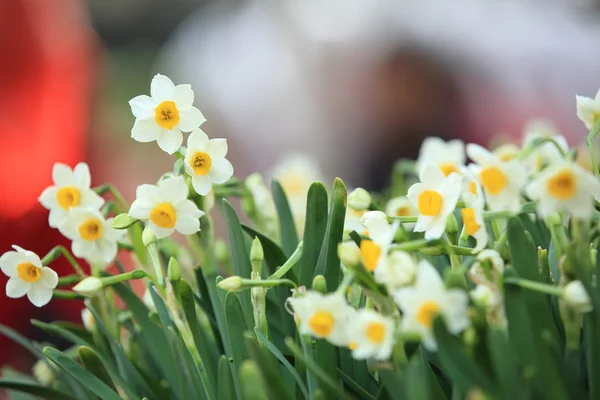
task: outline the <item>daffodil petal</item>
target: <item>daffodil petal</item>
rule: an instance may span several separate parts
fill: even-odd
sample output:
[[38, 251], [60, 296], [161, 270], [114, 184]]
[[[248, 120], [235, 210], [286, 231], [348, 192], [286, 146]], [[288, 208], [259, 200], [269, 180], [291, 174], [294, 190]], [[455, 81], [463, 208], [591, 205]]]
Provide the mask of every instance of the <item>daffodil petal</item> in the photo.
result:
[[177, 108], [181, 111], [187, 110], [193, 105], [194, 99], [194, 93], [189, 84], [182, 84], [175, 86], [173, 93], [173, 100], [176, 104]]
[[190, 107], [186, 110], [180, 111], [180, 120], [177, 126], [181, 130], [186, 132], [190, 132], [199, 127], [207, 120], [198, 108]]
[[227, 159], [223, 158], [212, 158], [212, 167], [207, 175], [209, 179], [213, 182], [218, 184], [223, 183], [229, 180], [233, 174], [233, 167]]
[[52, 289], [47, 288], [42, 285], [31, 285], [27, 292], [27, 296], [31, 303], [37, 307], [41, 307], [49, 303], [52, 297]]
[[41, 272], [40, 283], [50, 289], [54, 289], [57, 286], [58, 282], [58, 276], [56, 272], [50, 268], [48, 267], [43, 267]]
[[152, 99], [158, 103], [167, 100], [172, 100], [174, 92], [175, 86], [171, 80], [165, 75], [158, 74], [154, 76], [151, 82], [151, 95]]
[[131, 131], [131, 137], [135, 140], [143, 143], [155, 141], [162, 134], [163, 128], [156, 124], [156, 122], [152, 119], [148, 119], [144, 120], [140, 119], [136, 119], [133, 127]]
[[133, 114], [136, 118], [145, 119], [150, 119], [154, 117], [154, 111], [157, 105], [157, 103], [150, 97], [146, 95], [139, 95], [130, 100], [129, 103]]
[[167, 153], [171, 155], [180, 148], [183, 142], [183, 137], [182, 133], [177, 127], [172, 130], [168, 131], [164, 130], [158, 137], [157, 142], [160, 148]]
[[6, 293], [7, 297], [12, 298], [19, 298], [24, 296], [27, 292], [31, 284], [20, 279], [21, 278], [13, 277], [8, 280], [6, 287]]

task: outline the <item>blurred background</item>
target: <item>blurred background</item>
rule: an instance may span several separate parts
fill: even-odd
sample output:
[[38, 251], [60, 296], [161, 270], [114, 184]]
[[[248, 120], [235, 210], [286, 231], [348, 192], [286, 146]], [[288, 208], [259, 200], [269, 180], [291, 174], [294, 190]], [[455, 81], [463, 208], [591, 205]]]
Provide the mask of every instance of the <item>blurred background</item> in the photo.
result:
[[[267, 173], [290, 152], [308, 154], [326, 177], [341, 176], [349, 186], [378, 190], [385, 186], [395, 159], [416, 156], [423, 137], [432, 135], [486, 144], [498, 137], [519, 142], [524, 124], [531, 118], [551, 118], [572, 145], [577, 145], [587, 132], [575, 115], [575, 94], [594, 96], [600, 85], [600, 2], [592, 0], [381, 0], [377, 2], [361, 0], [0, 0], [0, 35], [3, 39], [0, 73], [0, 254], [17, 244], [43, 255], [58, 243], [69, 245], [57, 232], [47, 227], [47, 212], [37, 202], [37, 197], [51, 182], [52, 165], [58, 161], [74, 166], [79, 160], [89, 162], [94, 185], [112, 181], [131, 202], [138, 184], [155, 182], [163, 172], [171, 169], [173, 161], [153, 143], [141, 144], [129, 138], [134, 119], [126, 102], [138, 94], [148, 94], [151, 77], [160, 72], [172, 78], [176, 84], [191, 83], [196, 95], [195, 104], [209, 120], [201, 127], [211, 136], [228, 138], [231, 160], [240, 179], [255, 171]], [[30, 328], [29, 318], [79, 320], [81, 304], [57, 301], [37, 310], [24, 299], [8, 301], [0, 290], [0, 321], [37, 340], [41, 334]], [[0, 337], [0, 363], [26, 370], [32, 361], [11, 343]], [[60, 266], [59, 275], [70, 273], [66, 265]], [[1, 276], [0, 285], [3, 289], [7, 278]]]

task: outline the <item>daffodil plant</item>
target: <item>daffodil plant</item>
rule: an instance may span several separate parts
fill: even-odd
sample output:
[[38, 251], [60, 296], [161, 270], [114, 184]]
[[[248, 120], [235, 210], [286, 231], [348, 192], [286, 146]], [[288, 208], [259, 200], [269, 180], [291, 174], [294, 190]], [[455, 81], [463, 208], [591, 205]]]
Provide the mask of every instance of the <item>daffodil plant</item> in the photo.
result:
[[[32, 321], [37, 328], [61, 338], [66, 347], [34, 342], [3, 325], [0, 332], [28, 349], [38, 359], [31, 377], [5, 368], [0, 383], [15, 399], [26, 394], [48, 399], [366, 399], [600, 399], [600, 260], [597, 255], [600, 242], [600, 183], [594, 141], [600, 129], [600, 92], [594, 99], [577, 96], [577, 114], [589, 131], [586, 152], [573, 150], [550, 123], [542, 121], [527, 125], [522, 144], [505, 144], [490, 150], [476, 144], [426, 138], [416, 162], [400, 160], [391, 173], [391, 188], [377, 194], [358, 187], [348, 193], [343, 181], [336, 179], [330, 191], [316, 179], [321, 175], [313, 162], [291, 155], [266, 178], [256, 173], [243, 180], [235, 178], [226, 139], [211, 138], [199, 128], [205, 119], [194, 104], [194, 93], [189, 85], [176, 85], [165, 75], [154, 76], [149, 95], [139, 95], [129, 102], [135, 120], [130, 137], [139, 142], [154, 142], [173, 158], [174, 167], [153, 183], [140, 184], [130, 205], [113, 185], [92, 187], [88, 165], [54, 165], [52, 183], [38, 199], [49, 212], [48, 222], [72, 242], [70, 249], [58, 245], [42, 256], [15, 245], [0, 257], [0, 270], [9, 277], [5, 290], [9, 298], [27, 297], [38, 308], [52, 301], [85, 299], [81, 324]], [[71, 264], [74, 273], [59, 277], [51, 267], [61, 256]], [[228, 244], [215, 237], [214, 215], [218, 213], [227, 229]], [[134, 292], [131, 280], [142, 280], [146, 294]], [[232, 198], [240, 199], [240, 212], [228, 202]]]

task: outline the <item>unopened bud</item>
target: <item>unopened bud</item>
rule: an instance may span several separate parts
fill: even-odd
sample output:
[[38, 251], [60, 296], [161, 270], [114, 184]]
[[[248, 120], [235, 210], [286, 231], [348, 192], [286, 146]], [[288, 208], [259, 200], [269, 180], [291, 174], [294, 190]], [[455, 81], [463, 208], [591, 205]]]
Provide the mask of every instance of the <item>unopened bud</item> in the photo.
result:
[[590, 300], [589, 296], [582, 283], [578, 280], [569, 282], [565, 287], [563, 294], [563, 298], [569, 306], [569, 307], [578, 312], [583, 313], [589, 312], [593, 310], [593, 307]]
[[81, 311], [81, 318], [84, 326], [88, 332], [92, 332], [96, 327], [96, 323], [95, 319], [93, 315], [89, 310], [89, 309], [86, 308]]
[[72, 288], [72, 290], [82, 295], [87, 296], [92, 296], [96, 294], [103, 288], [103, 284], [100, 278], [93, 277], [89, 277], [84, 279]]
[[451, 213], [448, 217], [446, 225], [446, 230], [445, 228], [446, 233], [457, 233], [458, 231], [458, 223], [456, 217]]
[[121, 230], [126, 229], [130, 227], [136, 223], [140, 221], [136, 219], [131, 217], [126, 213], [123, 213], [118, 215], [113, 219], [112, 223], [112, 227], [115, 229]]
[[175, 258], [171, 257], [169, 261], [167, 271], [167, 275], [168, 279], [172, 284], [179, 281], [181, 278], [181, 267], [179, 263]]
[[156, 241], [156, 238], [152, 231], [151, 232], [150, 226], [146, 226], [143, 231], [142, 236], [142, 241], [144, 245], [144, 246], [148, 246], [152, 243]]
[[357, 188], [351, 192], [348, 196], [347, 200], [348, 202], [348, 206], [352, 209], [358, 211], [366, 210], [371, 204], [372, 200], [371, 196], [368, 191], [362, 188]]
[[343, 242], [338, 244], [337, 251], [338, 256], [341, 261], [346, 267], [351, 268], [355, 268], [360, 264], [361, 260], [360, 250], [354, 242]]
[[56, 374], [50, 364], [53, 364], [55, 368], [57, 367], [53, 362], [46, 358], [38, 360], [33, 366], [32, 372], [35, 377], [43, 386], [50, 387], [54, 382], [56, 378]]
[[264, 253], [262, 245], [259, 239], [255, 237], [252, 243], [250, 253], [250, 257], [251, 261], [262, 262], [264, 259]]
[[220, 289], [229, 291], [230, 292], [237, 292], [241, 290], [243, 286], [242, 282], [242, 278], [239, 276], [231, 276], [219, 282], [217, 285]]
[[316, 275], [313, 280], [312, 285], [312, 290], [314, 290], [318, 292], [323, 294], [327, 293], [327, 284], [325, 279], [323, 275]]

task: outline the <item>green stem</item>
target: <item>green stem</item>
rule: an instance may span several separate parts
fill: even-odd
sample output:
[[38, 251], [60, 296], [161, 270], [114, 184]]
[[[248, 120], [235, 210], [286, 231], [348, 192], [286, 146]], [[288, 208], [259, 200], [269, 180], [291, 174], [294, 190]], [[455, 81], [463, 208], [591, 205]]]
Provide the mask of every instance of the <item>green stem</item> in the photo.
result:
[[284, 264], [271, 275], [268, 279], [278, 279], [282, 277], [292, 268], [300, 261], [302, 254], [303, 243], [301, 240], [294, 252]]
[[417, 240], [400, 243], [392, 247], [392, 249], [397, 250], [407, 251], [408, 252], [420, 250], [422, 248], [428, 245], [429, 241], [428, 241], [424, 239], [421, 239]]
[[109, 286], [118, 283], [126, 281], [147, 278], [151, 277], [144, 271], [139, 269], [135, 270], [122, 274], [116, 275], [100, 278], [104, 286]]
[[509, 277], [504, 280], [504, 284], [511, 284], [515, 285], [542, 293], [552, 295], [559, 296], [563, 296], [564, 289], [556, 286], [533, 281], [521, 278]]
[[355, 278], [355, 273], [351, 271], [350, 271], [345, 274], [345, 275], [342, 282], [341, 282], [336, 291], [336, 293], [346, 296], [347, 288], [351, 285]]
[[79, 282], [82, 278], [78, 275], [69, 275], [67, 276], [61, 277], [59, 278], [57, 286], [65, 286], [73, 284]]
[[164, 275], [162, 265], [160, 259], [156, 242], [148, 244], [147, 248], [151, 259], [158, 284], [158, 287], [164, 290], [165, 284]]
[[71, 291], [59, 290], [54, 290], [53, 293], [53, 298], [57, 299], [74, 300], [80, 300], [85, 298], [85, 297], [77, 293]]
[[595, 152], [594, 141], [598, 135], [600, 131], [600, 118], [598, 118], [595, 123], [592, 129], [589, 133], [586, 138], [586, 142], [590, 156], [594, 173], [597, 178], [600, 178], [600, 171], [598, 167], [598, 163]]
[[102, 195], [108, 192], [112, 195], [121, 209], [122, 210], [128, 210], [130, 206], [118, 189], [114, 185], [110, 184], [105, 184], [94, 189], [94, 191], [100, 195]]
[[53, 248], [43, 257], [42, 261], [42, 265], [48, 265], [52, 262], [56, 260], [61, 254], [65, 257], [71, 265], [77, 274], [82, 277], [86, 277], [85, 273], [68, 250], [64, 246], [58, 245]]
[[516, 213], [510, 210], [494, 211], [487, 211], [483, 213], [484, 220], [488, 221], [496, 219], [501, 219], [508, 218], [516, 214], [536, 212], [536, 203], [532, 202], [529, 202], [522, 205], [520, 209]]
[[565, 157], [565, 152], [555, 139], [551, 137], [541, 137], [536, 139], [533, 143], [526, 147], [521, 150], [517, 155], [517, 159], [524, 160], [536, 149], [547, 143], [552, 143], [560, 153], [562, 157]]

